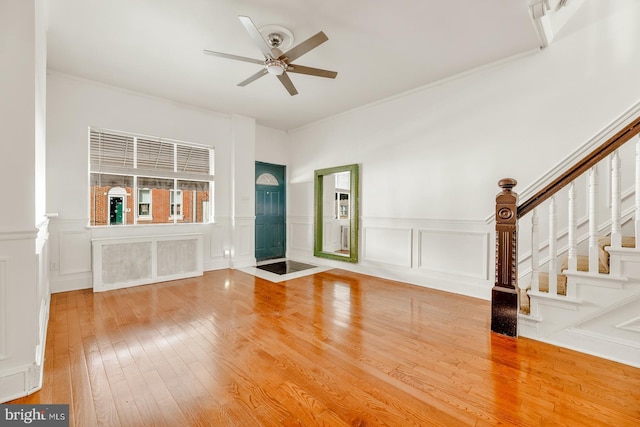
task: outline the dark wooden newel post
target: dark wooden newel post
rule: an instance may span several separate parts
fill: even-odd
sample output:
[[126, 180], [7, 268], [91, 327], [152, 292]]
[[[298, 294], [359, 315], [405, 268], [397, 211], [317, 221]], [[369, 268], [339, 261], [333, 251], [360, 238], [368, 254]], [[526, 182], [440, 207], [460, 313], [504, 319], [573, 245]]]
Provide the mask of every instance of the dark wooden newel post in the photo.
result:
[[516, 179], [506, 178], [499, 181], [498, 185], [503, 189], [496, 197], [496, 260], [495, 285], [492, 290], [492, 308], [491, 331], [514, 337], [517, 336], [518, 297], [517, 290], [517, 215], [518, 195], [511, 190], [517, 183]]

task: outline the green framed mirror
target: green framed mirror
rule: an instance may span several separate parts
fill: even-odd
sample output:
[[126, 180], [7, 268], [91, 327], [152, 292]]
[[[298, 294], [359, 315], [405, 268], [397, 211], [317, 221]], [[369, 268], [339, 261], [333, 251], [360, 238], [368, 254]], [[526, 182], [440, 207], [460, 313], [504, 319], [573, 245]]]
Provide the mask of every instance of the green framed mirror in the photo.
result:
[[314, 188], [314, 256], [353, 263], [358, 263], [359, 211], [359, 164], [348, 165], [315, 170]]

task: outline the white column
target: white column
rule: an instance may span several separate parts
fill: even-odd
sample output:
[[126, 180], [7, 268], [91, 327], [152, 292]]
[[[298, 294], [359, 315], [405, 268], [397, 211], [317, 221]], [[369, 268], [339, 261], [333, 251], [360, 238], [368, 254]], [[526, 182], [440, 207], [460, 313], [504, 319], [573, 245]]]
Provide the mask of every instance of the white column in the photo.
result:
[[597, 241], [598, 237], [598, 175], [597, 165], [591, 168], [589, 172], [589, 207], [588, 211], [589, 219], [589, 247], [588, 251], [589, 261], [589, 273], [598, 273], [598, 245]]
[[34, 392], [42, 385], [42, 379], [46, 324], [48, 317], [49, 297], [46, 241], [48, 233], [48, 223], [44, 214], [46, 202], [45, 188], [46, 136], [46, 15], [43, 0], [8, 0], [0, 2], [0, 107], [0, 128], [3, 132], [0, 147], [0, 180], [3, 184], [3, 198], [6, 202], [0, 212], [0, 403]]
[[576, 207], [575, 201], [576, 199], [574, 181], [569, 185], [568, 194], [568, 271], [577, 271], [577, 236]]
[[532, 271], [531, 286], [531, 290], [535, 292], [539, 292], [539, 231], [537, 209], [532, 210], [531, 227], [531, 265]]
[[549, 246], [548, 244], [549, 252], [549, 295], [557, 295], [557, 212], [555, 200], [555, 196], [550, 199], [549, 214]]
[[638, 243], [640, 240], [640, 134], [636, 139], [636, 146], [635, 169], [635, 210], [634, 214], [635, 218], [635, 246], [636, 248], [640, 247]]
[[255, 119], [239, 115], [231, 115], [231, 170], [232, 222], [232, 234], [231, 267], [238, 268], [255, 265], [255, 152], [256, 124]]
[[621, 215], [621, 164], [618, 150], [615, 150], [611, 157], [611, 237], [611, 246], [614, 248], [620, 248], [622, 244]]

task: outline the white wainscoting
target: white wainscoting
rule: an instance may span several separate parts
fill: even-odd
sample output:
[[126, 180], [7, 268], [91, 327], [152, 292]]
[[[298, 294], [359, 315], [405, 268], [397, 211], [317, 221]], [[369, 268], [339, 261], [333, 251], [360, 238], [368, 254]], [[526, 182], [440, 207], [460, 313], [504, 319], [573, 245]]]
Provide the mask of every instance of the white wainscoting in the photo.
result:
[[247, 217], [243, 218], [236, 218], [233, 236], [234, 246], [232, 254], [232, 268], [242, 268], [252, 266], [256, 264], [255, 251], [255, 217]]
[[289, 228], [290, 232], [290, 249], [298, 250], [303, 251], [312, 251], [313, 247], [313, 225], [310, 223], [294, 223], [296, 224], [291, 224]]
[[488, 279], [489, 232], [458, 231], [425, 229], [418, 231], [418, 268], [422, 270], [428, 270], [443, 273], [453, 273], [457, 275], [484, 280]]
[[91, 256], [91, 233], [87, 230], [60, 230], [59, 235], [59, 274], [66, 275], [80, 273], [87, 273], [91, 272], [91, 267], [92, 263]]
[[182, 234], [180, 235], [169, 235], [92, 239], [93, 255], [93, 286], [94, 292], [100, 292], [115, 289], [169, 280], [198, 276], [203, 274], [203, 234]]
[[367, 261], [379, 263], [388, 264], [395, 266], [411, 268], [413, 255], [412, 254], [412, 228], [394, 228], [370, 226], [364, 228], [362, 237], [363, 245], [363, 261]]
[[216, 219], [216, 223], [211, 224], [204, 230], [208, 230], [209, 244], [208, 242], [209, 252], [208, 258], [205, 252], [204, 269], [206, 271], [216, 270], [218, 269], [229, 268], [230, 264], [231, 243], [229, 239], [230, 237], [229, 233], [231, 220], [226, 220]]
[[8, 309], [7, 302], [7, 277], [8, 259], [0, 259], [0, 360], [7, 359], [7, 335], [8, 331], [7, 318]]
[[220, 226], [216, 224], [211, 227], [210, 236], [210, 258], [225, 258], [225, 246], [229, 244], [225, 236], [227, 229]]
[[49, 298], [46, 268], [43, 264], [46, 260], [48, 248], [48, 221], [44, 220], [36, 229], [5, 233], [0, 232], [0, 402], [4, 402], [27, 395], [41, 388], [43, 375], [44, 346], [47, 328]]
[[314, 262], [313, 251], [314, 242], [313, 221], [313, 217], [301, 216], [291, 216], [287, 218], [287, 257], [301, 261]]
[[50, 239], [47, 259], [48, 263], [50, 289], [52, 293], [65, 292], [80, 289], [92, 288], [91, 240], [92, 232], [87, 227], [87, 219], [81, 219], [67, 220], [57, 217], [51, 219], [49, 226]]
[[361, 233], [362, 239], [360, 263], [346, 269], [427, 287], [489, 300], [492, 284], [490, 278], [490, 260], [492, 252], [489, 243], [492, 229], [483, 221], [426, 220], [418, 219], [369, 218], [364, 217], [361, 223]]
[[484, 299], [490, 299], [492, 285], [491, 280], [491, 268], [493, 264], [493, 247], [490, 243], [493, 228], [483, 221], [464, 221], [409, 219], [363, 217], [360, 223], [360, 244], [359, 263], [353, 264], [313, 257], [313, 217], [309, 216], [288, 216], [287, 257], [319, 265], [342, 269]]

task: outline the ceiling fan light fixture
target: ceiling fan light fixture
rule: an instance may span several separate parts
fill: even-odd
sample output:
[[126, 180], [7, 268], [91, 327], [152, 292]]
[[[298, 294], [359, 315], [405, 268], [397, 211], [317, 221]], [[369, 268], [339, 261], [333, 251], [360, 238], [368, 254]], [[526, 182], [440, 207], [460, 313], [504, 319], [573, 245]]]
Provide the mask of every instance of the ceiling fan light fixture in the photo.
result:
[[272, 60], [270, 61], [269, 61], [265, 64], [267, 72], [270, 74], [278, 76], [283, 74], [286, 68], [286, 64], [282, 61], [278, 60]]

